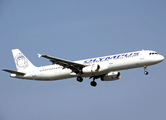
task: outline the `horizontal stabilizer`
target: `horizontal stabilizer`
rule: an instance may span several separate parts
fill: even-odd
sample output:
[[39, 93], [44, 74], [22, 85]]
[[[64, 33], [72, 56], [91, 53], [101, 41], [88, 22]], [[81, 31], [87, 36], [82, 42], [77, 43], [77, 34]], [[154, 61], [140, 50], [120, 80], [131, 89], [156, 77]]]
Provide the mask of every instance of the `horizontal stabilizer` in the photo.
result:
[[25, 75], [25, 73], [15, 71], [4, 69], [2, 70], [4, 71], [15, 74], [20, 75]]

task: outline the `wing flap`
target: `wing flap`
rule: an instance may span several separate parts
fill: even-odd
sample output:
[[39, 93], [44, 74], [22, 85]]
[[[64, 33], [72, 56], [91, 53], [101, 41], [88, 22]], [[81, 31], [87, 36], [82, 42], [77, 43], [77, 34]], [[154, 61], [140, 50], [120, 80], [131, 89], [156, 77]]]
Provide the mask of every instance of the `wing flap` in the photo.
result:
[[25, 73], [15, 71], [11, 70], [3, 69], [3, 71], [4, 71], [15, 74], [20, 75], [25, 75]]

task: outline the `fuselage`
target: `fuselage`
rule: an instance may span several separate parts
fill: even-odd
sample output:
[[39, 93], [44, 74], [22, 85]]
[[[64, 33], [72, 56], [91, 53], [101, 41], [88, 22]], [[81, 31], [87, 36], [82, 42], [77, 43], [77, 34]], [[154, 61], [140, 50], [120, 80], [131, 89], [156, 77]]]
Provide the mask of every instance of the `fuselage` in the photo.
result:
[[[85, 77], [87, 77], [103, 75], [108, 73], [112, 71], [117, 71], [129, 69], [136, 68], [153, 65], [163, 61], [164, 57], [163, 56], [158, 54], [154, 51], [148, 50], [141, 50], [143, 51], [138, 51], [126, 53], [119, 54], [106, 56], [94, 58], [86, 59], [85, 60], [73, 61], [73, 62], [82, 64], [86, 66], [99, 65], [101, 66], [100, 69], [104, 69], [100, 72], [92, 72], [84, 74], [84, 73], [80, 76]], [[55, 65], [44, 66], [40, 67], [36, 67], [32, 70], [28, 71], [27, 72], [24, 76], [19, 75], [11, 74], [11, 77], [19, 78], [23, 79], [40, 80], [42, 81], [55, 80], [65, 79], [74, 77], [78, 77], [78, 74], [72, 72], [72, 70], [67, 68], [63, 69], [63, 67], [55, 64]]]

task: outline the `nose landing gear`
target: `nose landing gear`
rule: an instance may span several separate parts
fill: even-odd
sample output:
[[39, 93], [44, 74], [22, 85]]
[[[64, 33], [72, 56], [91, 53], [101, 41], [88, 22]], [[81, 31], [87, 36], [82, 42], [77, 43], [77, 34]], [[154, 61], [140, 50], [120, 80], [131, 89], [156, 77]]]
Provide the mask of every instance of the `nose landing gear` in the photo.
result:
[[148, 75], [147, 68], [147, 66], [144, 66], [144, 74], [147, 75]]

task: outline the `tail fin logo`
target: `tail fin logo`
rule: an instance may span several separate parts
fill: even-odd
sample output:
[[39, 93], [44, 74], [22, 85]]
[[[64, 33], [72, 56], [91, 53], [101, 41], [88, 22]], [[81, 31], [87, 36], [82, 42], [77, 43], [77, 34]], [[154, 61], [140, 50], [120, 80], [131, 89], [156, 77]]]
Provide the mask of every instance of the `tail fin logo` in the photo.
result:
[[25, 69], [26, 68], [29, 66], [28, 61], [28, 60], [22, 53], [18, 53], [15, 57], [16, 65], [18, 69], [23, 68]]

